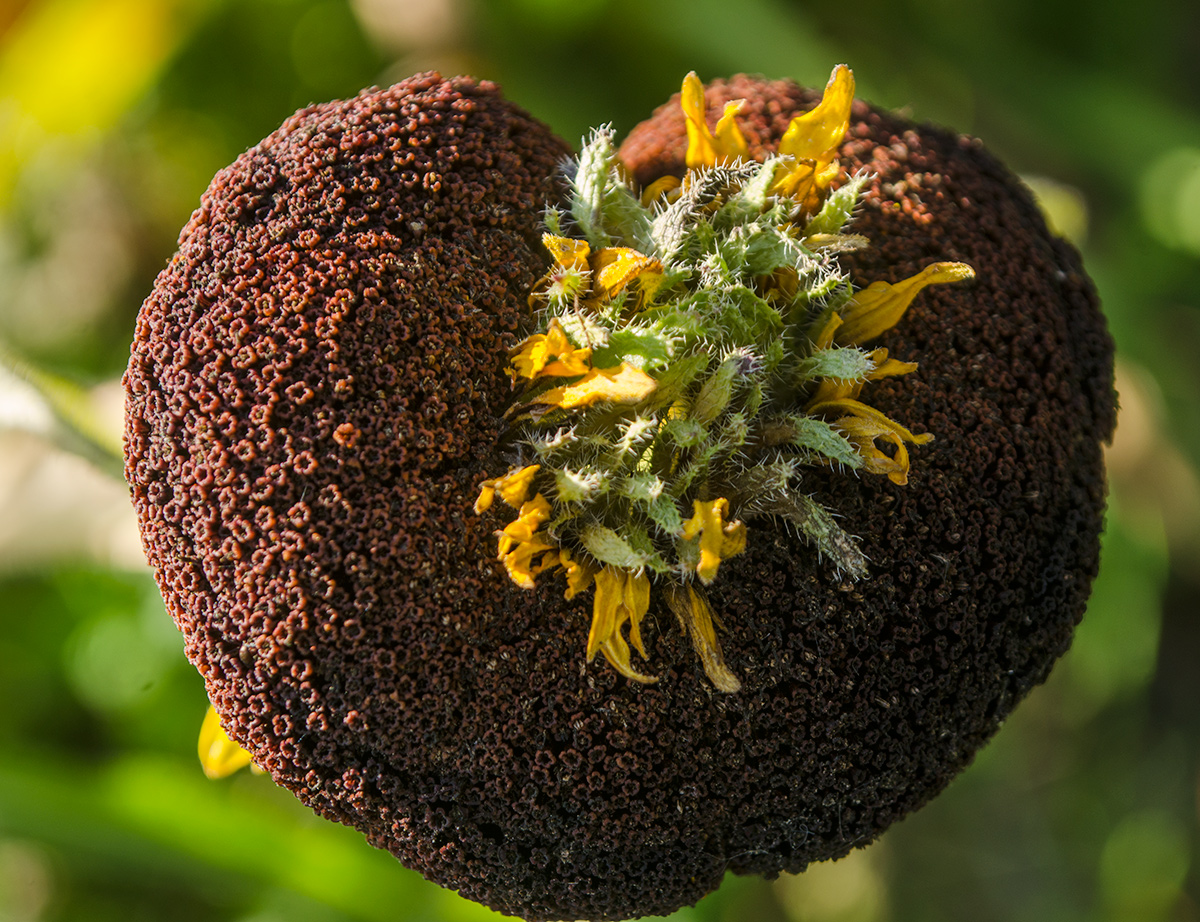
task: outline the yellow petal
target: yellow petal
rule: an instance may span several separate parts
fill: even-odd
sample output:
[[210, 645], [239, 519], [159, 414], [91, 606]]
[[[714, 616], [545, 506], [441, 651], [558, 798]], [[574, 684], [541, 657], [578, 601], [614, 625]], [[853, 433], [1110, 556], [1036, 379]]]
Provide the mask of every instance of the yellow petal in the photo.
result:
[[685, 117], [688, 140], [685, 162], [688, 169], [693, 169], [715, 165], [716, 158], [712, 135], [707, 127], [704, 88], [694, 70], [685, 77], [681, 89], [681, 107]]
[[586, 659], [591, 661], [602, 644], [609, 640], [618, 629], [623, 600], [623, 571], [607, 565], [596, 574], [593, 616], [586, 647]]
[[585, 241], [572, 239], [547, 233], [542, 238], [544, 245], [551, 254], [557, 265], [564, 268], [582, 271], [588, 269], [589, 244]]
[[[864, 463], [864, 469], [870, 473], [886, 475], [893, 482], [899, 485], [906, 485], [909, 466], [909, 457], [902, 438], [889, 427], [861, 417], [846, 417], [833, 422], [854, 446]], [[894, 445], [895, 457], [889, 456], [874, 444], [879, 437]]]
[[568, 410], [588, 406], [605, 401], [625, 405], [636, 404], [653, 393], [658, 383], [644, 372], [627, 363], [623, 363], [619, 366], [603, 369], [592, 369], [579, 381], [573, 384], [551, 389], [533, 398], [533, 402], [555, 406]]
[[643, 191], [640, 199], [643, 206], [648, 207], [661, 198], [668, 196], [681, 185], [681, 180], [677, 177], [668, 174], [654, 181]]
[[791, 156], [799, 160], [812, 160], [822, 167], [834, 159], [848, 126], [855, 87], [852, 71], [844, 65], [836, 65], [825, 89], [821, 103], [812, 110], [792, 119], [779, 144], [778, 153]]
[[600, 568], [590, 559], [576, 560], [565, 547], [559, 551], [560, 562], [566, 571], [567, 589], [563, 598], [570, 600], [580, 593], [586, 590], [592, 583], [596, 574]]
[[745, 523], [739, 520], [725, 524], [720, 552], [721, 558], [726, 559], [736, 556], [744, 552], [747, 545], [747, 535]]
[[738, 521], [726, 522], [729, 509], [728, 502], [724, 497], [709, 501], [693, 500], [694, 515], [685, 524], [679, 536], [685, 540], [693, 540], [698, 536], [700, 540], [700, 555], [696, 570], [701, 581], [707, 585], [714, 580], [723, 557], [736, 555], [745, 549], [746, 537], [744, 524]]
[[792, 198], [803, 203], [810, 196], [816, 179], [817, 163], [810, 159], [781, 163], [776, 174], [772, 192], [777, 195]]
[[520, 509], [526, 501], [529, 489], [536, 474], [540, 469], [540, 465], [535, 464], [513, 471], [496, 481], [496, 488], [502, 500], [512, 507]]
[[841, 317], [837, 312], [832, 312], [826, 322], [816, 336], [814, 343], [814, 349], [828, 349], [833, 343], [836, 332], [843, 322]]
[[685, 117], [688, 139], [688, 145], [685, 160], [688, 170], [733, 162], [739, 159], [748, 159], [748, 146], [734, 116], [744, 104], [744, 99], [727, 103], [714, 135], [707, 125], [704, 88], [694, 71], [685, 76], [681, 90], [681, 107]]
[[543, 522], [547, 521], [551, 515], [551, 507], [543, 495], [539, 492], [535, 497], [522, 505], [517, 518], [501, 531], [496, 532], [499, 538], [498, 558], [503, 559], [509, 554], [512, 547], [517, 544], [534, 540], [534, 534]]
[[882, 281], [876, 282], [856, 294], [850, 302], [841, 309], [844, 323], [835, 333], [836, 343], [843, 345], [861, 343], [875, 338], [893, 327], [902, 317], [917, 294], [930, 284], [954, 282], [974, 277], [974, 271], [967, 263], [941, 262], [930, 265], [919, 273], [893, 285]]
[[626, 621], [631, 622], [631, 635], [641, 655], [645, 657], [640, 636], [640, 623], [648, 610], [650, 595], [649, 577], [623, 568], [605, 566], [595, 576], [596, 588], [592, 623], [589, 633], [587, 648], [588, 662], [599, 650], [619, 673], [635, 681], [646, 683], [656, 682], [656, 678], [643, 675], [632, 668], [629, 647], [621, 632]]
[[650, 597], [650, 583], [648, 577], [641, 575], [630, 575], [625, 582], [624, 596], [623, 603], [630, 619], [630, 640], [643, 658], [647, 658], [645, 650], [640, 633], [640, 624], [649, 607]]
[[594, 276], [594, 291], [600, 296], [611, 299], [633, 280], [645, 274], [661, 275], [663, 267], [659, 260], [647, 256], [632, 248], [618, 247], [602, 248], [592, 259], [592, 269]]
[[934, 436], [929, 433], [916, 435], [900, 424], [876, 409], [853, 399], [844, 398], [811, 405], [805, 411], [812, 415], [828, 415], [835, 412], [845, 412], [859, 418], [872, 421], [890, 430], [906, 441], [916, 444], [925, 444], [933, 440]]
[[490, 479], [483, 482], [480, 489], [480, 494], [475, 503], [474, 510], [477, 515], [481, 514], [492, 506], [496, 491], [495, 486], [497, 481], [494, 479]]
[[[557, 565], [560, 561], [557, 552], [557, 547], [545, 541], [539, 536], [535, 536], [530, 540], [517, 544], [514, 550], [504, 556], [502, 561], [511, 580], [521, 588], [530, 589], [535, 587], [534, 578], [543, 571]], [[535, 562], [534, 557], [540, 557], [539, 561]]]
[[215, 709], [210, 705], [203, 720], [198, 742], [198, 754], [204, 773], [211, 779], [221, 779], [251, 764], [251, 755], [228, 736], [221, 725], [219, 716]]
[[748, 145], [736, 121], [735, 117], [744, 105], [745, 99], [727, 102], [723, 113], [717, 124], [714, 137], [714, 145], [718, 164], [729, 163], [749, 159]]
[[590, 365], [591, 350], [587, 348], [576, 349], [569, 340], [558, 318], [552, 318], [546, 333], [533, 334], [510, 351], [514, 374], [532, 380], [539, 377], [554, 376], [567, 377], [585, 373]]

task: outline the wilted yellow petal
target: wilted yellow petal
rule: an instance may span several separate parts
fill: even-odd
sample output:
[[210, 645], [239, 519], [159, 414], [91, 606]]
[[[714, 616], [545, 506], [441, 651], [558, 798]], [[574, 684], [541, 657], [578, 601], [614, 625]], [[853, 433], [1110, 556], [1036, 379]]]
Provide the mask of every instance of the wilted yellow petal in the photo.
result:
[[480, 494], [474, 505], [474, 511], [478, 515], [489, 509], [493, 505], [496, 489], [497, 479], [490, 479], [484, 481], [480, 488]]
[[[909, 457], [900, 435], [888, 426], [860, 417], [843, 417], [833, 423], [853, 445], [863, 461], [864, 469], [870, 473], [886, 475], [893, 482], [899, 485], [906, 485], [909, 466]], [[874, 444], [879, 437], [894, 445], [895, 457], [887, 455]]]
[[592, 259], [592, 269], [594, 277], [594, 290], [597, 295], [611, 299], [633, 280], [645, 274], [661, 275], [664, 266], [658, 260], [647, 256], [632, 248], [618, 247], [602, 248]]
[[623, 363], [619, 366], [603, 369], [592, 369], [580, 380], [573, 384], [551, 389], [533, 398], [533, 402], [555, 406], [568, 410], [588, 406], [605, 401], [626, 405], [636, 404], [653, 393], [658, 383], [644, 372], [627, 363]]
[[814, 343], [814, 350], [825, 349], [829, 348], [833, 343], [836, 332], [843, 322], [841, 317], [838, 313], [833, 312], [816, 336]]
[[534, 464], [511, 472], [498, 480], [497, 485], [497, 490], [502, 500], [512, 507], [519, 509], [526, 501], [529, 489], [536, 474], [540, 469], [540, 465]]
[[[896, 484], [906, 484], [909, 465], [908, 453], [903, 443], [925, 444], [933, 440], [934, 436], [928, 433], [916, 435], [878, 410], [851, 398], [841, 397], [834, 399], [810, 403], [806, 410], [810, 415], [827, 417], [843, 414], [831, 422], [855, 447], [857, 452], [863, 460], [865, 469], [870, 473], [885, 474]], [[895, 446], [895, 457], [890, 457], [876, 447], [875, 442], [879, 437]]]
[[866, 382], [888, 377], [906, 375], [918, 369], [918, 363], [901, 361], [889, 358], [887, 348], [879, 347], [870, 354], [874, 367], [862, 380], [850, 381], [831, 378], [823, 379], [809, 401], [810, 407], [846, 398], [858, 399]]
[[[560, 561], [556, 546], [535, 535], [529, 540], [518, 543], [512, 551], [504, 555], [502, 561], [511, 580], [521, 588], [530, 589], [535, 587], [534, 578], [543, 571], [557, 565]], [[534, 557], [541, 557], [536, 563]]]
[[871, 420], [890, 429], [906, 441], [916, 444], [924, 444], [933, 440], [934, 436], [929, 433], [916, 435], [900, 424], [876, 409], [853, 399], [838, 399], [816, 404], [810, 404], [805, 411], [811, 415], [828, 415], [832, 412], [846, 412], [863, 419]]
[[941, 262], [930, 265], [919, 273], [893, 285], [882, 281], [876, 282], [856, 294], [850, 302], [841, 309], [843, 324], [836, 332], [835, 339], [838, 344], [844, 345], [860, 343], [873, 339], [890, 329], [900, 320], [917, 294], [930, 284], [954, 282], [974, 277], [974, 271], [967, 263]]
[[667, 588], [667, 601], [679, 620], [681, 626], [690, 637], [707, 675], [717, 689], [727, 693], [733, 693], [741, 690], [741, 683], [725, 664], [714, 624], [714, 615], [703, 593], [690, 586], [686, 587], [672, 586]]
[[[537, 493], [533, 499], [522, 504], [518, 517], [501, 531], [496, 532], [498, 539], [498, 557], [503, 563], [511, 579], [522, 588], [530, 589], [534, 587], [534, 576], [559, 563], [558, 546], [536, 531], [552, 516], [551, 506], [542, 493]], [[519, 478], [527, 468], [515, 473]]]
[[203, 721], [198, 741], [198, 754], [204, 773], [211, 779], [221, 779], [251, 764], [251, 755], [228, 736], [221, 725], [219, 715], [210, 704]]
[[545, 233], [542, 239], [544, 245], [551, 254], [558, 266], [581, 271], [588, 269], [589, 244], [585, 241]]

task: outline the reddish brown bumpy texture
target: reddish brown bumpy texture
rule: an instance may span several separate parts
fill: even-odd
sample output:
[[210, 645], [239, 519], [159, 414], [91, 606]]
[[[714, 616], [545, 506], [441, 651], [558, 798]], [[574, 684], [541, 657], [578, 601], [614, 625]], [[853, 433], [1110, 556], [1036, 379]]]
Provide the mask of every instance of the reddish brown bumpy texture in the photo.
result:
[[[492, 557], [501, 516], [471, 514], [478, 483], [507, 469], [494, 450], [509, 392], [504, 355], [525, 315], [524, 292], [542, 270], [538, 219], [564, 146], [484, 84], [425, 77], [352, 100], [308, 109], [216, 177], [141, 313], [128, 374], [127, 469], [148, 552], [192, 658], [232, 733], [281, 784], [325, 816], [353, 825], [428, 877], [498, 909], [530, 919], [607, 919], [668, 912], [716, 888], [726, 870], [771, 874], [849, 852], [943, 789], [1068, 646], [1095, 574], [1104, 495], [1100, 447], [1114, 426], [1110, 341], [1075, 251], [1049, 236], [1027, 192], [977, 144], [857, 105], [842, 163], [878, 173], [856, 226], [875, 246], [853, 261], [857, 281], [899, 280], [935, 260], [965, 260], [979, 273], [974, 285], [929, 288], [883, 344], [922, 365], [917, 374], [876, 384], [872, 401], [892, 417], [937, 434], [917, 455], [907, 488], [878, 477], [813, 476], [808, 485], [863, 541], [871, 576], [847, 585], [788, 531], [755, 522], [748, 552], [724, 564], [711, 596], [725, 623], [724, 652], [744, 691], [714, 693], [672, 615], [656, 599], [644, 631], [659, 684], [642, 687], [583, 657], [591, 600], [562, 601], [562, 576], [544, 576], [537, 592], [514, 588]], [[710, 116], [729, 98], [747, 98], [741, 119], [760, 151], [777, 141], [790, 116], [818, 98], [796, 86], [741, 79], [709, 89]], [[683, 122], [672, 102], [632, 134], [622, 151], [642, 179], [682, 168]]]

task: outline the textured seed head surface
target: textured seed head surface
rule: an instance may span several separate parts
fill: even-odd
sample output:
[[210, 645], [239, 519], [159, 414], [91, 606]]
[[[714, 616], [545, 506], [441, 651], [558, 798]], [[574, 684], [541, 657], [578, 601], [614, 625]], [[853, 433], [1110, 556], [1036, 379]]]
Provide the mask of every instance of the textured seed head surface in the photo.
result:
[[[642, 687], [583, 657], [591, 600], [564, 601], [553, 576], [535, 592], [515, 588], [492, 557], [499, 516], [471, 514], [479, 482], [507, 465], [495, 450], [510, 393], [505, 354], [529, 320], [524, 294], [544, 269], [539, 220], [566, 146], [484, 83], [427, 76], [302, 112], [216, 177], [141, 312], [127, 376], [127, 469], [146, 547], [165, 598], [228, 730], [274, 778], [323, 815], [354, 826], [429, 878], [524, 919], [617, 918], [670, 912], [717, 887], [725, 870], [771, 874], [849, 852], [943, 789], [1068, 646], [1096, 571], [1104, 492], [1100, 447], [1114, 426], [1110, 341], [1076, 252], [1048, 234], [1027, 192], [978, 144], [856, 104], [841, 163], [878, 173], [854, 228], [873, 243], [851, 261], [857, 284], [899, 280], [940, 259], [973, 265], [975, 284], [929, 288], [880, 344], [922, 363], [918, 373], [874, 386], [875, 405], [932, 433], [905, 485], [829, 472], [807, 485], [863, 541], [871, 576], [845, 583], [788, 529], [756, 521], [746, 553], [725, 563], [710, 596], [723, 621], [725, 659], [744, 684], [740, 694], [715, 693], [669, 611], [656, 599], [643, 632], [661, 681]], [[738, 78], [709, 88], [713, 116], [727, 99], [748, 99], [740, 118], [755, 153], [770, 150], [793, 115], [819, 98], [790, 84]], [[684, 124], [673, 102], [633, 132], [621, 152], [640, 179], [683, 170]]]

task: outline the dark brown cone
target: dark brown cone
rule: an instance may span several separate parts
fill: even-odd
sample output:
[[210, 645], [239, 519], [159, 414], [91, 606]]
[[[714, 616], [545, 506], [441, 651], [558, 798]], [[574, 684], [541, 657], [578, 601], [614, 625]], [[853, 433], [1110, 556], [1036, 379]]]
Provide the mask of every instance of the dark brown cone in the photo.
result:
[[[1112, 432], [1111, 345], [1075, 251], [1049, 236], [1026, 191], [977, 144], [857, 106], [843, 162], [881, 172], [855, 228], [875, 245], [853, 265], [860, 282], [901, 279], [934, 260], [965, 260], [979, 273], [974, 286], [929, 288], [883, 344], [922, 365], [916, 374], [874, 385], [873, 402], [895, 418], [938, 436], [917, 455], [907, 488], [878, 477], [814, 476], [809, 485], [864, 542], [871, 578], [846, 586], [791, 534], [757, 523], [747, 553], [724, 564], [711, 597], [726, 626], [724, 652], [744, 691], [715, 694], [669, 612], [657, 598], [644, 629], [658, 685], [640, 687], [583, 658], [591, 600], [562, 601], [562, 577], [543, 577], [534, 593], [514, 588], [492, 558], [501, 517], [470, 513], [480, 480], [507, 468], [493, 450], [509, 393], [504, 354], [525, 314], [523, 291], [541, 271], [538, 216], [564, 145], [485, 85], [427, 77], [302, 113], [216, 178], [141, 313], [128, 374], [127, 469], [149, 556], [194, 661], [232, 732], [281, 783], [323, 815], [355, 826], [424, 875], [498, 909], [530, 919], [607, 919], [668, 912], [716, 888], [725, 870], [771, 874], [847, 853], [941, 790], [1067, 647], [1096, 569], [1104, 490], [1099, 445]], [[738, 78], [711, 91], [710, 100], [747, 97], [743, 120], [757, 146], [779, 136], [792, 112], [817, 98], [792, 86]], [[642, 177], [682, 163], [683, 125], [669, 106], [633, 133], [622, 151]]]

